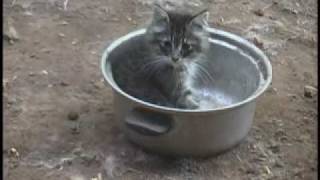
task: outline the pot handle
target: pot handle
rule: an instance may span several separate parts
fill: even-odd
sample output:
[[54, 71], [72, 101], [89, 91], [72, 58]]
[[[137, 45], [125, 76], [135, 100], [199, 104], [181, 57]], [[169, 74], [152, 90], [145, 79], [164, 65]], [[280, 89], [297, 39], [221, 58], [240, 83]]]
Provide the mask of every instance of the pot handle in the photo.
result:
[[125, 126], [135, 132], [145, 136], [158, 136], [166, 134], [171, 130], [173, 122], [172, 118], [168, 115], [163, 113], [156, 112], [146, 109], [138, 108], [140, 109], [135, 109], [130, 112], [125, 119]]

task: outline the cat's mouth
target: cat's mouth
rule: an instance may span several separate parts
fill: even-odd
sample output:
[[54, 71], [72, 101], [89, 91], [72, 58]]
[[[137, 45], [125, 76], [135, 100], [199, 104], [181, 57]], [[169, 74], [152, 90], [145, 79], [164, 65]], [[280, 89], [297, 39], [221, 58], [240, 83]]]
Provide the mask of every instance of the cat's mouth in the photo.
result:
[[167, 57], [163, 59], [165, 61], [163, 61], [165, 65], [164, 67], [163, 65], [163, 68], [171, 71], [181, 72], [185, 70], [186, 70], [186, 65], [185, 63], [187, 62], [183, 62], [186, 60], [182, 59], [182, 58], [176, 61], [173, 60], [169, 57]]
[[185, 66], [180, 62], [172, 62], [171, 64], [173, 69], [178, 72], [183, 72], [181, 71], [185, 70]]

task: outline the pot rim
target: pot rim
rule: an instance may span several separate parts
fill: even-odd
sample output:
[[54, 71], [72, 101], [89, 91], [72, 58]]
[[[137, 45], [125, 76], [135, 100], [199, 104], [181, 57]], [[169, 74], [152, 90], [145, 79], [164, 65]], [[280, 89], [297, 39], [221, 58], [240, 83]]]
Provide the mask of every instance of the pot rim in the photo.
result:
[[254, 45], [248, 41], [234, 34], [224, 31], [213, 28], [207, 28], [210, 34], [214, 34], [231, 39], [236, 42], [245, 46], [252, 51], [253, 51], [259, 56], [260, 56], [266, 67], [266, 71], [267, 77], [262, 86], [258, 87], [256, 91], [251, 95], [247, 98], [239, 102], [226, 106], [216, 108], [200, 109], [184, 109], [174, 108], [157, 105], [141, 100], [130, 95], [125, 92], [116, 84], [112, 78], [107, 75], [106, 68], [107, 60], [110, 53], [116, 48], [123, 43], [132, 38], [138, 35], [143, 35], [146, 31], [146, 29], [140, 29], [129, 33], [119, 38], [114, 41], [104, 50], [101, 61], [101, 68], [104, 79], [111, 86], [113, 90], [125, 97], [142, 105], [155, 110], [160, 111], [175, 113], [179, 112], [188, 113], [203, 113], [217, 111], [222, 111], [236, 108], [248, 103], [256, 100], [260, 95], [266, 91], [272, 80], [272, 67], [270, 62], [266, 55], [258, 48]]

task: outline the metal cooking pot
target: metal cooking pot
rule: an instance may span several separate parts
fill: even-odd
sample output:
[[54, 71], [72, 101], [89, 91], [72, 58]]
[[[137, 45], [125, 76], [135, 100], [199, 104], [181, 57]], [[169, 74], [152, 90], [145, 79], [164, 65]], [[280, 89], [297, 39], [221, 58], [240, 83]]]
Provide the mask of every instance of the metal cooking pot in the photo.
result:
[[114, 110], [115, 116], [124, 132], [131, 141], [150, 151], [168, 155], [201, 156], [206, 156], [216, 154], [227, 150], [241, 142], [246, 136], [251, 127], [255, 112], [256, 100], [267, 88], [271, 82], [272, 76], [272, 68], [268, 59], [262, 51], [246, 40], [236, 35], [223, 31], [211, 28], [207, 28], [211, 35], [209, 39], [211, 48], [208, 57], [213, 60], [208, 61], [207, 67], [210, 73], [215, 79], [215, 84], [211, 87], [210, 91], [215, 101], [220, 102], [220, 106], [210, 109], [203, 109], [191, 110], [171, 108], [153, 104], [134, 97], [130, 95], [120, 88], [115, 80], [114, 62], [120, 62], [130, 54], [130, 57], [134, 58], [132, 48], [139, 48], [143, 50], [142, 43], [139, 43], [145, 33], [145, 28], [128, 34], [113, 42], [104, 52], [101, 61], [101, 68], [105, 81], [112, 87], [114, 94]]

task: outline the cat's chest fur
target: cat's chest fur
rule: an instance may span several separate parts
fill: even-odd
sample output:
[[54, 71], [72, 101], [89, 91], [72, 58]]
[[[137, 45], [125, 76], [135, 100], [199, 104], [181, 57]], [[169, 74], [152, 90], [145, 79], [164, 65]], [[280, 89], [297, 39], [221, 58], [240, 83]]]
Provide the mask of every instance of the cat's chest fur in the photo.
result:
[[[176, 107], [183, 108], [188, 108], [196, 106], [196, 92], [195, 83], [197, 72], [197, 67], [193, 65], [195, 64], [190, 63], [185, 65], [185, 68], [181, 69], [174, 69], [172, 68], [163, 70], [160, 74], [162, 75], [155, 76], [154, 81], [159, 89], [163, 95], [167, 97], [171, 104], [172, 104]], [[191, 98], [193, 102], [189, 102]]]

